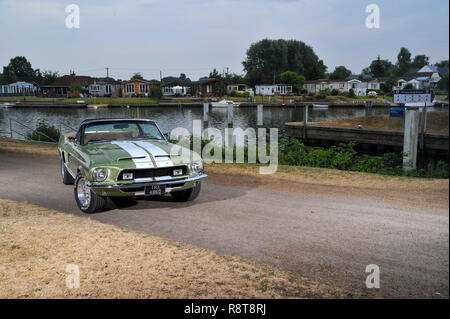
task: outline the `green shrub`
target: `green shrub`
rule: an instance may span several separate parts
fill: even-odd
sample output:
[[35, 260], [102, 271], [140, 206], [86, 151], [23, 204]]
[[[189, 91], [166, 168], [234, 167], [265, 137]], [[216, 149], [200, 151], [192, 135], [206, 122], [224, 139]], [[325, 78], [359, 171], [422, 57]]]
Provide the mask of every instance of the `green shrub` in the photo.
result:
[[[437, 169], [431, 170], [416, 169], [407, 171], [402, 168], [403, 158], [402, 153], [386, 153], [380, 156], [376, 156], [365, 154], [358, 154], [354, 147], [358, 144], [354, 142], [344, 143], [328, 148], [306, 146], [302, 142], [295, 138], [283, 138], [279, 140], [278, 161], [279, 165], [304, 166], [326, 168], [353, 171], [399, 176], [439, 178], [449, 178], [449, 166], [447, 162], [442, 161], [438, 162]], [[248, 146], [244, 147], [244, 157], [246, 164], [248, 161]], [[210, 140], [201, 138], [201, 147], [202, 151], [205, 146]], [[225, 148], [222, 148], [222, 159], [225, 159]], [[191, 150], [193, 146], [193, 139], [191, 135], [190, 140]], [[173, 140], [168, 140], [173, 143], [177, 143], [179, 141]], [[236, 145], [233, 151], [236, 156]]]
[[364, 154], [358, 154], [355, 150], [356, 143], [352, 142], [346, 144], [342, 143], [337, 146], [333, 146], [329, 148], [315, 147], [306, 146], [294, 137], [290, 139], [282, 139], [279, 144], [279, 165], [308, 166], [326, 168], [382, 174], [387, 175], [418, 177], [441, 178], [448, 178], [449, 174], [449, 167], [447, 162], [442, 161], [438, 162], [437, 169], [431, 170], [416, 169], [407, 171], [402, 168], [402, 164], [403, 158], [401, 153], [386, 153], [381, 156], [376, 156]]
[[150, 90], [150, 94], [152, 98], [158, 101], [161, 99], [162, 95], [163, 95], [162, 90], [160, 86], [153, 86]]
[[60, 136], [60, 132], [55, 126], [51, 125], [49, 125], [47, 120], [43, 119], [40, 119], [37, 125], [35, 130], [32, 133], [28, 134], [28, 138], [32, 140], [48, 142], [54, 142], [59, 140]]
[[325, 99], [328, 95], [332, 94], [331, 93], [329, 89], [324, 89], [326, 90], [320, 90], [316, 96], [316, 97], [320, 99]]
[[347, 92], [347, 97], [350, 98], [355, 98], [356, 96], [356, 95], [353, 89], [350, 89], [348, 93]]
[[250, 92], [248, 91], [243, 92], [237, 91], [232, 91], [230, 94], [231, 97], [243, 97], [248, 98], [246, 97], [250, 96]]
[[331, 90], [331, 94], [332, 96], [336, 96], [339, 95], [340, 92], [336, 89], [332, 89], [334, 90]]

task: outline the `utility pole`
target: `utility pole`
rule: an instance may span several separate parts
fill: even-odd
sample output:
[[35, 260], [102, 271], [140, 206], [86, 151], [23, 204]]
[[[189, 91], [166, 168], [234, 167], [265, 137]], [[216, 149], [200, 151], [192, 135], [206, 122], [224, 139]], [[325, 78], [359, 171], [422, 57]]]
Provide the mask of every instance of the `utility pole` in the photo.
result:
[[107, 74], [107, 78], [109, 78], [109, 67], [106, 67]]
[[162, 71], [160, 71], [160, 83], [162, 86]]

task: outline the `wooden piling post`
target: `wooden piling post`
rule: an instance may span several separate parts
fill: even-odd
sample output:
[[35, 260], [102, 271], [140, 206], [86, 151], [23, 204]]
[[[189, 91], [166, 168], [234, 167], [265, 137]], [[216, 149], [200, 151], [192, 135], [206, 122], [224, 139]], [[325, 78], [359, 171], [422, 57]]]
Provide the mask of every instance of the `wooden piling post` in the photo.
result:
[[304, 105], [303, 122], [303, 141], [306, 141], [307, 139], [307, 132], [308, 114], [308, 105], [306, 104]]
[[258, 128], [263, 126], [263, 106], [264, 105], [260, 104], [258, 105], [257, 106], [257, 124]]
[[417, 153], [419, 130], [419, 111], [417, 107], [410, 107], [406, 109], [405, 114], [404, 142], [403, 153], [404, 153], [403, 160], [403, 168], [408, 170], [416, 168], [417, 160]]
[[209, 121], [211, 106], [209, 102], [207, 103], [203, 103], [203, 135], [205, 139], [208, 139], [207, 133], [207, 129], [209, 125]]
[[205, 130], [208, 126], [209, 118], [209, 114], [210, 110], [209, 109], [210, 104], [208, 103], [203, 103], [203, 118], [204, 128]]
[[425, 102], [423, 109], [422, 107], [422, 111], [421, 125], [420, 144], [420, 153], [423, 160], [425, 145], [426, 125], [427, 119], [427, 106]]
[[233, 120], [234, 106], [233, 104], [229, 104], [227, 107], [227, 119], [228, 137], [228, 147], [233, 147]]

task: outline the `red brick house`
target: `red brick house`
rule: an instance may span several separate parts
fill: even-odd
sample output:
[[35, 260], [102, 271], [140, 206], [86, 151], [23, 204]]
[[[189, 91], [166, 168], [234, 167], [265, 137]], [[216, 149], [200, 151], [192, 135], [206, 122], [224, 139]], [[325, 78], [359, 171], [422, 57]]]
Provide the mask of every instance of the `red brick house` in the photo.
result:
[[204, 78], [206, 79], [201, 79], [197, 81], [195, 81], [191, 83], [191, 94], [194, 96], [215, 96], [217, 89], [216, 91], [217, 86], [220, 82], [219, 80], [211, 78]]
[[81, 90], [79, 91], [82, 93], [88, 93], [88, 88], [90, 84], [94, 83], [94, 79], [89, 76], [79, 76], [74, 74], [76, 73], [72, 73], [69, 75], [65, 75], [59, 78], [54, 82], [49, 85], [41, 86], [41, 94], [48, 96], [66, 96], [71, 93], [70, 88], [74, 86], [79, 86]]

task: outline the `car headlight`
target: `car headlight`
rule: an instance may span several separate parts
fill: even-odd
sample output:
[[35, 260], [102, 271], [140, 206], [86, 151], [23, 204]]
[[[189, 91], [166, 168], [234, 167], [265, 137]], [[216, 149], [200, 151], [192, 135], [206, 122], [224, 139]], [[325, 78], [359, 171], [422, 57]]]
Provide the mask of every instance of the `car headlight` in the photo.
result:
[[107, 178], [108, 174], [108, 173], [107, 169], [103, 168], [95, 168], [92, 173], [93, 179], [98, 182], [102, 182], [103, 181]]
[[191, 165], [191, 171], [198, 174], [199, 172], [200, 174], [203, 170], [203, 162], [201, 161], [194, 161]]

